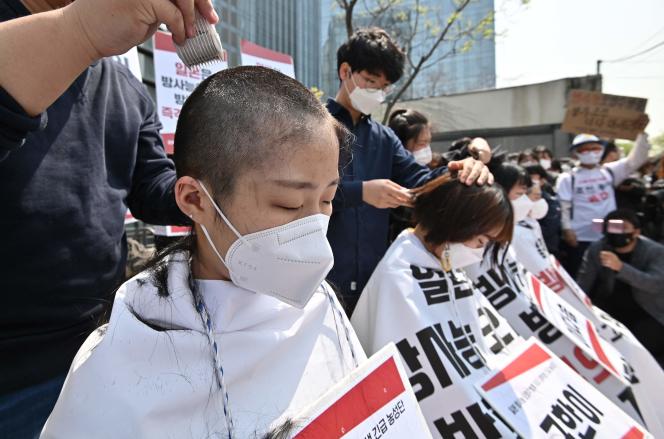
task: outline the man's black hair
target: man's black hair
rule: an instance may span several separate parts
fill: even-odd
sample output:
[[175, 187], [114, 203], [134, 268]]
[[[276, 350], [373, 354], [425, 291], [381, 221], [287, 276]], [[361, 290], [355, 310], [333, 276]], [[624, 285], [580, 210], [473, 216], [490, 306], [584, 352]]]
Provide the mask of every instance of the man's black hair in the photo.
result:
[[525, 167], [526, 171], [527, 171], [528, 175], [539, 175], [542, 180], [548, 180], [549, 177], [547, 171], [540, 165], [530, 165]]
[[393, 40], [385, 30], [375, 27], [361, 28], [355, 31], [347, 41], [340, 46], [337, 52], [337, 74], [342, 63], [347, 62], [350, 66], [353, 72], [367, 71], [372, 74], [379, 75], [383, 73], [389, 82], [393, 84], [399, 80], [403, 74], [405, 59], [405, 54]]
[[521, 166], [505, 162], [506, 156], [503, 154], [498, 154], [493, 156], [488, 166], [494, 177], [495, 183], [499, 185], [508, 193], [515, 185], [520, 184], [526, 185], [528, 187], [532, 186], [532, 181], [527, 171]]
[[618, 209], [609, 213], [605, 218], [605, 224], [608, 224], [609, 220], [621, 220], [626, 221], [632, 224], [636, 230], [641, 228], [641, 222], [637, 214], [633, 210], [629, 209]]
[[538, 145], [533, 148], [532, 151], [539, 159], [542, 154], [548, 154], [552, 159], [554, 158], [554, 154], [553, 153], [547, 146], [543, 145]]
[[605, 141], [603, 153], [601, 159], [601, 161], [605, 160], [605, 159], [608, 155], [609, 154], [613, 152], [617, 152], [619, 153], [620, 151], [614, 140], [610, 140], [606, 142]]

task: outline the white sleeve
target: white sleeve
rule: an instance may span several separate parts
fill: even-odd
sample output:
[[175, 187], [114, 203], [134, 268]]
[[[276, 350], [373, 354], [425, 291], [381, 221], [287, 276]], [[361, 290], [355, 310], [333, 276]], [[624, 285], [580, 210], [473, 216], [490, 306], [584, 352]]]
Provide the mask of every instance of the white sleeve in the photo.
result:
[[633, 171], [628, 162], [628, 158], [624, 158], [617, 161], [608, 163], [603, 166], [611, 171], [612, 183], [615, 188], [630, 175]]
[[629, 155], [625, 158], [615, 162], [607, 163], [605, 166], [612, 171], [614, 179], [613, 185], [618, 186], [623, 181], [632, 173], [638, 170], [641, 166], [647, 162], [648, 158], [648, 154], [651, 147], [645, 134], [641, 133], [637, 138]]
[[557, 181], [557, 185], [556, 190], [559, 200], [571, 202], [573, 197], [572, 190], [572, 177], [571, 173], [564, 173], [559, 176]]

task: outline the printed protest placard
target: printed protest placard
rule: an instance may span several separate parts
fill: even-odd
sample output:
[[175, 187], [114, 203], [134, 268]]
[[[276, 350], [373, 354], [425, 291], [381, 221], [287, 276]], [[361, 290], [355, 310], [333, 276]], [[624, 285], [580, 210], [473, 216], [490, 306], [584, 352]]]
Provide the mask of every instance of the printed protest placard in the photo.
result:
[[646, 430], [612, 403], [608, 399], [554, 355], [534, 338], [530, 338], [526, 343], [519, 345], [500, 370], [477, 383], [476, 387], [479, 392], [492, 406], [523, 438], [549, 438], [553, 437], [570, 438], [653, 438]]
[[158, 115], [163, 126], [161, 134], [167, 154], [173, 154], [174, 136], [177, 122], [182, 106], [187, 98], [199, 83], [214, 73], [227, 68], [227, 63], [220, 61], [209, 63], [202, 67], [196, 67], [188, 68], [178, 56], [170, 32], [157, 31], [154, 36], [154, 58], [155, 84]]
[[431, 437], [408, 379], [394, 344], [391, 343], [375, 354], [295, 419], [308, 420], [294, 434], [294, 439], [379, 439], [411, 437], [425, 439]]

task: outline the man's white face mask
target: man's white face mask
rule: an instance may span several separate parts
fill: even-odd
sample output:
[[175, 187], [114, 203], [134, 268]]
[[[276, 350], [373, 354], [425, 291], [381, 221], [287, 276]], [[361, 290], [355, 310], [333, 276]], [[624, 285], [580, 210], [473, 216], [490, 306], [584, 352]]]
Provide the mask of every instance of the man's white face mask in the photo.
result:
[[578, 158], [580, 163], [584, 165], [596, 165], [600, 163], [602, 155], [603, 155], [603, 151], [589, 151], [581, 153], [577, 153]]
[[[379, 89], [360, 88], [355, 81], [353, 77], [353, 72], [349, 70], [350, 72], [350, 78], [355, 88], [349, 94], [350, 101], [354, 109], [365, 115], [369, 115], [385, 100], [386, 94], [383, 90]], [[348, 88], [346, 83], [346, 90], [348, 93]]]
[[303, 309], [321, 284], [333, 266], [333, 254], [326, 236], [329, 220], [329, 216], [322, 214], [313, 215], [276, 227], [242, 236], [228, 220], [201, 181], [198, 182], [221, 218], [238, 238], [228, 249], [225, 258], [221, 256], [204, 225], [200, 225], [213, 251], [229, 271], [232, 282], [238, 286], [254, 292], [268, 295], [297, 308]]

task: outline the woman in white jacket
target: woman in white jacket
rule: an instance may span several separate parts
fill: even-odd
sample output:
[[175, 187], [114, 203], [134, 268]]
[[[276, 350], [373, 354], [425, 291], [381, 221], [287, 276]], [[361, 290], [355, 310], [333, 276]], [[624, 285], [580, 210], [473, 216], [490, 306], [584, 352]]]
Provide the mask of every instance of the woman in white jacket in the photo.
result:
[[339, 144], [346, 133], [305, 86], [273, 70], [254, 66], [224, 70], [200, 84], [183, 106], [175, 138], [175, 161], [179, 178], [175, 185], [175, 198], [181, 210], [193, 220], [193, 235], [159, 255], [155, 265], [124, 284], [117, 292], [109, 322], [91, 335], [77, 354], [55, 408], [42, 432], [42, 438], [230, 438], [273, 437], [274, 432], [299, 420], [297, 414], [353, 369], [365, 356], [331, 289], [323, 280], [334, 262], [325, 233], [338, 181]]

